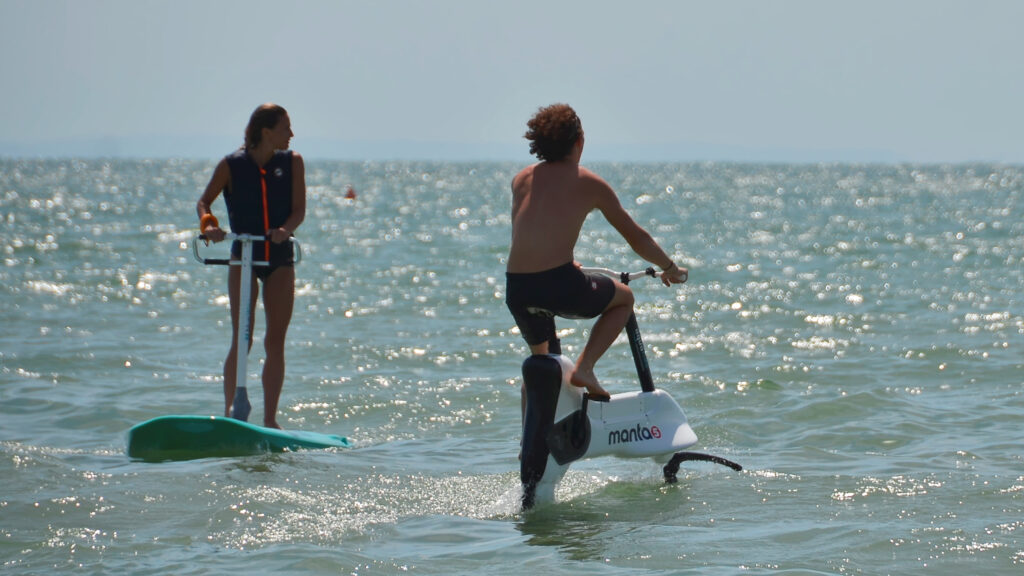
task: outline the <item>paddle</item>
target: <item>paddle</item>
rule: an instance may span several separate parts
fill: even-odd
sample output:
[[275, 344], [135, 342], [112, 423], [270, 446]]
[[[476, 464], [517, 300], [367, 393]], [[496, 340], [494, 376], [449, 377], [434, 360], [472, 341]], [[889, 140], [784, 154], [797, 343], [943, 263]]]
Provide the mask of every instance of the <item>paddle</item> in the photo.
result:
[[[250, 318], [252, 271], [253, 263], [251, 245], [253, 240], [251, 235], [239, 235], [237, 239], [241, 241], [241, 271], [239, 305], [239, 326], [238, 339], [235, 343], [236, 353], [236, 385], [231, 414], [233, 418], [246, 422], [252, 409], [247, 394], [247, 360], [252, 330]], [[261, 237], [255, 236], [255, 238], [264, 239]]]
[[[241, 260], [206, 258], [199, 255], [198, 240], [208, 241], [202, 234], [193, 240], [193, 253], [197, 261], [205, 265], [224, 265], [241, 267], [239, 314], [240, 328], [236, 345], [236, 380], [235, 393], [232, 404], [231, 417], [246, 422], [252, 409], [247, 392], [247, 360], [252, 329], [250, 318], [252, 266], [269, 266], [269, 261], [253, 261], [251, 246], [253, 241], [270, 241], [266, 236], [228, 233], [224, 240], [235, 240], [241, 242]], [[301, 249], [297, 241], [293, 238], [289, 240], [295, 245], [295, 263], [301, 261]]]

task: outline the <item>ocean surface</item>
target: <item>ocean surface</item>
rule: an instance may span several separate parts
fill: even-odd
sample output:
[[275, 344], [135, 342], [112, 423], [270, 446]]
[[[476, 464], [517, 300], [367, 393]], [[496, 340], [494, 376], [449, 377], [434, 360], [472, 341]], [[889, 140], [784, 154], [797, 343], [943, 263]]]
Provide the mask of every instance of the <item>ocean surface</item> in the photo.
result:
[[[347, 435], [354, 448], [148, 464], [125, 456], [126, 431], [134, 424], [164, 414], [217, 414], [221, 408], [221, 367], [230, 336], [225, 270], [194, 261], [195, 203], [213, 168], [213, 161], [1, 160], [0, 165], [0, 560], [3, 574], [601, 574], [1018, 574], [1024, 564], [1024, 167], [993, 165], [890, 165], [595, 164], [631, 212], [690, 272], [688, 284], [669, 290], [655, 281], [634, 281], [638, 316], [656, 383], [683, 404], [703, 450], [743, 463], [742, 473], [708, 463], [685, 463], [676, 485], [665, 485], [653, 460], [594, 459], [574, 464], [551, 503], [524, 514], [518, 505], [519, 371], [527, 351], [504, 305], [504, 263], [509, 235], [511, 164], [307, 162], [308, 217], [296, 234], [303, 247], [279, 421], [287, 428]], [[625, 271], [646, 266], [597, 214], [588, 220], [577, 248], [578, 261]], [[621, 338], [596, 367], [599, 379], [612, 393], [637, 389], [627, 343]], [[263, 412], [259, 378], [263, 321], [260, 308], [248, 377], [256, 422]], [[590, 321], [559, 322], [565, 353], [575, 359], [588, 333]], [[342, 197], [350, 183], [359, 194], [355, 201]], [[227, 221], [222, 199], [214, 212]]]

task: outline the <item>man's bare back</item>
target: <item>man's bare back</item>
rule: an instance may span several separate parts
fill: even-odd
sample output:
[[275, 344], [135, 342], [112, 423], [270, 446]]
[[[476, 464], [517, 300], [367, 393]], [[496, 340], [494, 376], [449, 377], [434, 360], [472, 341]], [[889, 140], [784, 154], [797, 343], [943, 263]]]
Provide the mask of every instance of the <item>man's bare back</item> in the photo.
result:
[[[574, 248], [587, 215], [597, 208], [639, 256], [665, 270], [662, 280], [667, 285], [685, 282], [686, 270], [678, 267], [645, 230], [626, 212], [612, 188], [600, 177], [579, 165], [585, 141], [581, 123], [573, 110], [565, 104], [556, 104], [539, 110], [528, 124], [527, 140], [531, 140], [531, 151], [542, 161], [520, 171], [512, 181], [512, 238], [507, 265], [510, 281], [507, 302], [533, 354], [548, 354], [549, 338], [557, 341], [551, 316], [538, 315], [528, 311], [536, 305], [526, 300], [519, 279], [513, 287], [512, 278], [521, 275], [529, 276], [558, 269], [574, 261]], [[615, 281], [608, 299], [594, 303], [603, 307], [570, 379], [574, 385], [587, 388], [594, 396], [609, 396], [598, 383], [593, 370], [594, 364], [619, 334], [632, 312], [633, 296], [625, 285]], [[540, 289], [542, 294], [557, 294], [575, 296], [563, 282]], [[543, 322], [543, 329], [533, 327], [536, 322]], [[591, 309], [586, 317], [590, 317], [598, 312]]]
[[543, 271], [573, 261], [573, 251], [586, 216], [596, 207], [596, 188], [605, 183], [593, 173], [573, 162], [545, 162], [525, 168], [513, 179], [512, 239], [507, 268], [509, 272], [522, 273]]

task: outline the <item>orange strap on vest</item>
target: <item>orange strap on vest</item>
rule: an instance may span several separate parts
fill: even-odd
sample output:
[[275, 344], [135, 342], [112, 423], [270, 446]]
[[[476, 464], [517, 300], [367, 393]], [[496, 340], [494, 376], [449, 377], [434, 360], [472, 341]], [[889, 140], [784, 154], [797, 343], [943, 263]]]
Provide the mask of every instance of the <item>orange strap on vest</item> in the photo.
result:
[[[267, 195], [266, 170], [261, 167], [260, 169], [262, 194], [263, 214], [265, 235], [269, 233], [269, 217]], [[270, 243], [267, 239], [264, 243], [265, 260], [270, 261]]]

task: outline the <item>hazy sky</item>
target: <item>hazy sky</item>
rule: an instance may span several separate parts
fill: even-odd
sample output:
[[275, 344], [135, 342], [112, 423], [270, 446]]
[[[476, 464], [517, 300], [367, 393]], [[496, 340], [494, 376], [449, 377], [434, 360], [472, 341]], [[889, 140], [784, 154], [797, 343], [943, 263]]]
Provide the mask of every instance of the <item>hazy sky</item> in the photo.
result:
[[0, 156], [100, 155], [218, 157], [238, 146], [250, 112], [260, 103], [272, 100], [288, 108], [296, 134], [292, 146], [308, 158], [369, 159], [389, 158], [530, 160], [523, 134], [527, 118], [541, 105], [564, 100], [578, 109], [588, 135], [586, 157], [593, 160], [954, 161], [1024, 162], [1024, 1], [675, 1], [441, 0], [437, 1], [89, 0], [0, 0]]

